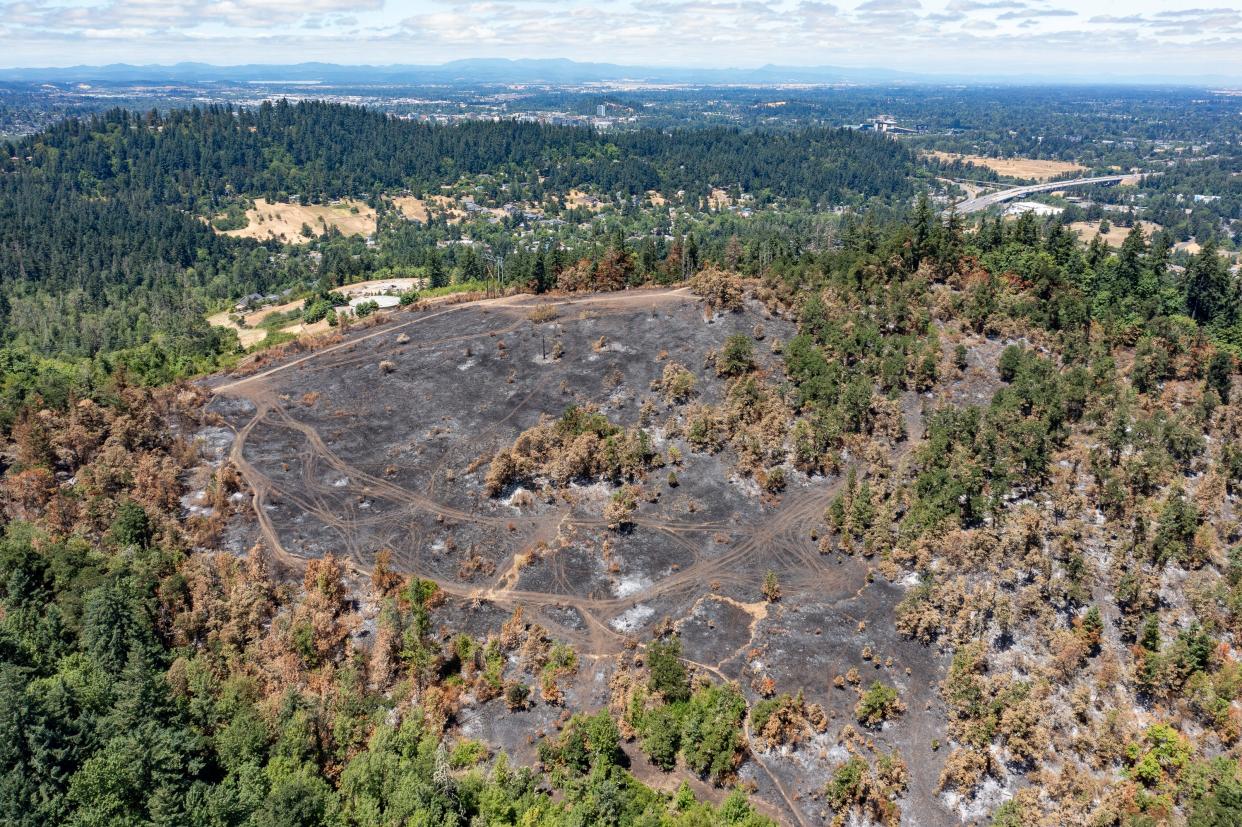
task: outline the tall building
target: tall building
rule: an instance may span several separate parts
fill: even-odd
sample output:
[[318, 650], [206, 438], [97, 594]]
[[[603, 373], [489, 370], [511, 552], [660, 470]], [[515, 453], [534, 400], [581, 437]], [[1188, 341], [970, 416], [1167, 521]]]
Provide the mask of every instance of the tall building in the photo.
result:
[[601, 118], [606, 116], [606, 105], [602, 103], [597, 105], [596, 111], [597, 117], [601, 117]]

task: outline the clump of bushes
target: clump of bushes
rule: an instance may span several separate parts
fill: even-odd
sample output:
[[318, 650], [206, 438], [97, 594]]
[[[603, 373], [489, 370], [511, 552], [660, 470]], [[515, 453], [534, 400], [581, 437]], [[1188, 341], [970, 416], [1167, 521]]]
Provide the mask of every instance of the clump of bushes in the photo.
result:
[[754, 353], [753, 344], [750, 338], [742, 334], [735, 334], [727, 339], [720, 352], [716, 355], [715, 362], [717, 374], [723, 377], [731, 377], [740, 376], [754, 369]]
[[603, 515], [610, 529], [619, 530], [629, 525], [632, 516], [637, 509], [637, 503], [639, 488], [635, 485], [626, 485], [615, 491], [609, 502], [605, 507]]
[[348, 305], [348, 301], [341, 293], [334, 291], [323, 291], [306, 300], [303, 305], [302, 320], [307, 324], [312, 324], [335, 315], [336, 308]]
[[249, 220], [245, 210], [242, 204], [234, 203], [227, 206], [224, 212], [212, 218], [210, 222], [211, 226], [218, 231], [224, 232], [243, 229], [248, 226]]
[[743, 291], [740, 278], [737, 274], [714, 267], [707, 267], [694, 276], [690, 284], [692, 291], [703, 298], [708, 307], [714, 310], [740, 311], [743, 306]]
[[843, 823], [850, 813], [855, 813], [866, 820], [893, 827], [901, 823], [901, 811], [896, 801], [905, 791], [908, 784], [908, 772], [906, 764], [897, 751], [879, 756], [873, 766], [859, 754], [836, 766], [824, 792], [824, 798], [835, 818], [833, 824]]
[[854, 709], [855, 715], [859, 722], [865, 726], [876, 727], [904, 713], [905, 707], [896, 689], [876, 680], [861, 696]]
[[709, 685], [696, 690], [687, 700], [658, 706], [639, 714], [636, 728], [641, 739], [641, 746], [656, 765], [670, 771], [674, 767], [679, 756], [687, 768], [713, 783], [722, 784], [731, 779], [745, 756], [745, 742], [742, 725], [746, 712], [746, 702], [736, 687], [731, 685]]
[[559, 315], [556, 306], [551, 304], [540, 304], [529, 311], [527, 317], [532, 323], [541, 324], [555, 320]]
[[800, 691], [796, 696], [785, 693], [775, 698], [758, 701], [750, 711], [751, 732], [765, 748], [773, 748], [785, 745], [796, 745], [815, 732], [823, 732], [827, 729], [828, 719], [821, 705], [807, 702]]
[[666, 402], [673, 404], [685, 402], [695, 395], [697, 388], [697, 381], [694, 374], [678, 362], [670, 362], [665, 365], [661, 378], [652, 382], [653, 390], [661, 391]]
[[575, 480], [606, 480], [616, 482], [631, 482], [662, 463], [662, 459], [652, 446], [649, 434], [641, 428], [624, 429], [610, 422], [603, 414], [588, 408], [571, 405], [558, 420], [546, 420], [522, 433], [509, 448], [501, 450], [493, 459], [485, 478], [485, 487], [489, 496], [497, 496], [507, 486], [524, 480], [545, 479], [562, 488]]

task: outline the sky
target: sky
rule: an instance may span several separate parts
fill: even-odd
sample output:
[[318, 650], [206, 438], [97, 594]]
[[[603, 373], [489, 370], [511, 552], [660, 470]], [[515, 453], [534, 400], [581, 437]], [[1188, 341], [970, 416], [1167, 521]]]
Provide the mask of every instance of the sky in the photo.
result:
[[1196, 2], [1087, 0], [765, 0], [0, 0], [0, 64], [8, 67], [196, 61], [223, 64], [321, 61], [345, 64], [421, 64], [476, 57], [557, 58], [651, 66], [752, 67], [765, 64], [882, 67], [928, 73], [1028, 75], [1099, 78], [1220, 76], [1242, 82], [1242, 0]]

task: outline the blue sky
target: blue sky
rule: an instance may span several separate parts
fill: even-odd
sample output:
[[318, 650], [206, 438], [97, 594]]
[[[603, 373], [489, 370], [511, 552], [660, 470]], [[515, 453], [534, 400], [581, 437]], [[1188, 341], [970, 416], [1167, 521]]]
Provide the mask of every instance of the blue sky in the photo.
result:
[[340, 63], [435, 63], [462, 57], [555, 57], [634, 64], [725, 67], [763, 64], [881, 66], [914, 71], [1126, 77], [1221, 75], [1242, 81], [1242, 5], [1137, 1], [1128, 2], [1035, 0], [535, 0], [0, 0], [0, 65], [51, 66], [85, 63], [202, 61], [220, 64], [325, 61]]

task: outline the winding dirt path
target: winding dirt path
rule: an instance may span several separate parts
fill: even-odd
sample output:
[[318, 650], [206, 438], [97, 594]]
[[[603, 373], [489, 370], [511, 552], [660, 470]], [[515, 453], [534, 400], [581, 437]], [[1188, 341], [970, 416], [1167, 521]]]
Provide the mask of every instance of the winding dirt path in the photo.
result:
[[[436, 583], [446, 594], [469, 602], [485, 601], [507, 609], [519, 606], [536, 611], [558, 637], [578, 648], [581, 657], [610, 658], [624, 651], [628, 638], [610, 622], [637, 605], [664, 598], [692, 611], [711, 582], [756, 590], [763, 571], [774, 568], [797, 573], [788, 585], [801, 590], [832, 584], [841, 578], [810, 541], [809, 527], [822, 523], [823, 513], [843, 483], [840, 477], [828, 484], [819, 483], [788, 492], [762, 519], [745, 526], [725, 520], [666, 519], [643, 514], [634, 515], [633, 523], [692, 553], [692, 563], [624, 597], [589, 597], [570, 593], [568, 576], [562, 568], [557, 575], [565, 592], [519, 589], [514, 551], [504, 560], [485, 586], [470, 585], [420, 571], [418, 551], [401, 561], [412, 573]], [[422, 491], [411, 490], [345, 461], [330, 449], [317, 429], [293, 416], [273, 382], [285, 372], [311, 366], [333, 369], [376, 357], [359, 345], [411, 329], [437, 318], [482, 305], [513, 316], [513, 322], [493, 330], [498, 336], [530, 323], [526, 315], [533, 305], [529, 297], [514, 296], [464, 303], [418, 315], [215, 387], [215, 394], [243, 398], [254, 405], [254, 415], [236, 431], [229, 458], [250, 486], [252, 511], [265, 546], [281, 562], [296, 568], [305, 561], [288, 551], [268, 509], [274, 498], [288, 501], [339, 532], [352, 567], [361, 574], [369, 573], [369, 560], [353, 538], [359, 527], [398, 522], [394, 514], [362, 515], [353, 504], [343, 505], [324, 496], [316, 472], [328, 468], [363, 486], [368, 495], [399, 505], [401, 514], [423, 513], [445, 520], [483, 525], [502, 531], [515, 520], [451, 506], [438, 498], [433, 478]], [[277, 483], [246, 457], [247, 443], [259, 427], [288, 429], [297, 435], [302, 445], [296, 456], [303, 468], [295, 483]], [[685, 287], [568, 298], [549, 303], [558, 308], [582, 308], [596, 314], [629, 312], [666, 303], [693, 300]], [[603, 517], [576, 512], [572, 505], [564, 504], [530, 523], [528, 536], [546, 538], [577, 528], [604, 529]], [[770, 779], [789, 814], [801, 827], [808, 825], [803, 811], [761, 755], [751, 752], [750, 759]], [[716, 532], [726, 532], [734, 541], [720, 553], [706, 557], [693, 535], [705, 537]], [[552, 611], [572, 607], [582, 616], [585, 628], [572, 628], [551, 620]], [[721, 669], [736, 653], [718, 664], [690, 663], [724, 681], [732, 680]], [[478, 337], [477, 332], [418, 342], [421, 348]], [[488, 430], [496, 430], [540, 389], [538, 385]], [[751, 739], [748, 720], [743, 724], [748, 745]], [[909, 441], [897, 449], [900, 455], [909, 449]]]

